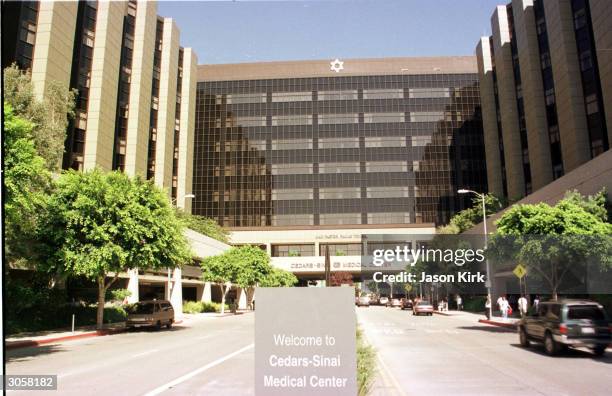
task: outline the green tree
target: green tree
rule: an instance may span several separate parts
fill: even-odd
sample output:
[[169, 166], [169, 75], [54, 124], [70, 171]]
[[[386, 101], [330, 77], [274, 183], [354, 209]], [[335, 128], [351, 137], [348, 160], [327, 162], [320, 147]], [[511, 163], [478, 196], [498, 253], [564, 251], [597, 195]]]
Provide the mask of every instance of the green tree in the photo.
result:
[[49, 270], [68, 275], [81, 275], [97, 282], [98, 292], [97, 327], [102, 327], [106, 291], [117, 279], [120, 273], [132, 269], [156, 269], [179, 266], [190, 262], [191, 254], [187, 242], [182, 234], [182, 225], [176, 218], [165, 193], [151, 183], [139, 177], [131, 178], [122, 172], [106, 172], [96, 169], [85, 173], [72, 171], [63, 174], [56, 182], [56, 190], [50, 200], [48, 218], [43, 231], [49, 250]]
[[190, 229], [214, 239], [226, 243], [229, 241], [228, 232], [214, 220], [203, 216], [195, 215], [185, 212], [181, 209], [177, 209], [176, 214], [179, 219], [184, 222], [185, 226]]
[[[480, 197], [477, 196], [473, 198], [472, 207], [459, 212], [452, 217], [448, 225], [438, 229], [438, 233], [455, 234], [461, 233], [471, 228], [475, 225], [483, 221], [482, 208], [482, 201]], [[497, 212], [506, 206], [506, 202], [503, 200], [491, 194], [487, 194], [485, 197], [485, 205], [487, 216], [489, 216]]]
[[219, 255], [211, 256], [205, 258], [201, 261], [202, 275], [202, 280], [206, 282], [211, 282], [221, 286], [221, 314], [224, 314], [226, 297], [233, 284], [236, 282], [238, 269], [236, 265], [232, 263], [227, 252], [225, 252]]
[[6, 256], [10, 263], [20, 259], [31, 259], [35, 253], [39, 250], [35, 245], [37, 241], [36, 235], [40, 219], [44, 214], [46, 210], [51, 181], [50, 174], [45, 167], [43, 158], [38, 155], [34, 145], [32, 134], [33, 124], [14, 114], [12, 107], [5, 103], [4, 108], [4, 138], [3, 142], [4, 156], [4, 178], [5, 196], [4, 203]]
[[292, 273], [288, 271], [283, 270], [279, 268], [273, 267], [271, 272], [260, 282], [259, 286], [264, 287], [290, 287], [295, 285], [298, 281], [297, 277]]
[[34, 93], [34, 89], [29, 72], [22, 71], [14, 65], [4, 69], [4, 100], [13, 107], [15, 113], [33, 123], [32, 136], [38, 154], [43, 157], [47, 168], [53, 171], [60, 169], [64, 150], [64, 146], [69, 119], [74, 116], [74, 104], [77, 91], [68, 89], [64, 84], [54, 80], [47, 82], [42, 100], [38, 100]]
[[252, 309], [252, 303], [255, 287], [265, 280], [272, 272], [272, 267], [270, 263], [270, 258], [267, 252], [255, 246], [246, 245], [230, 249], [227, 253], [230, 261], [235, 264], [238, 268], [236, 279], [236, 284], [246, 292], [247, 306]]
[[495, 260], [518, 262], [526, 266], [528, 272], [545, 280], [551, 288], [553, 299], [557, 299], [558, 290], [568, 272], [577, 271], [581, 272], [587, 262], [596, 262], [602, 270], [612, 268], [612, 224], [609, 223], [605, 206], [605, 191], [594, 196], [584, 197], [576, 192], [571, 192], [554, 206], [543, 203], [532, 205], [517, 205], [509, 209], [497, 222], [497, 232], [490, 241], [488, 255]]

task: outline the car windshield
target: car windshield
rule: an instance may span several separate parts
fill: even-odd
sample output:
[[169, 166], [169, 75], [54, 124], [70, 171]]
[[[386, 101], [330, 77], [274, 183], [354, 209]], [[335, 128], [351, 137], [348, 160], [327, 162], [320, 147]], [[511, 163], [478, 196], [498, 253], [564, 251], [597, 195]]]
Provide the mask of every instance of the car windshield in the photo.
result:
[[134, 315], [135, 314], [152, 314], [154, 311], [154, 304], [152, 303], [137, 303], [133, 310]]
[[596, 306], [570, 306], [568, 312], [568, 319], [573, 320], [587, 319], [596, 320], [604, 320], [604, 315], [603, 310]]
[[431, 305], [430, 302], [426, 301], [422, 301], [417, 304], [419, 305], [426, 305], [424, 306], [428, 305]]

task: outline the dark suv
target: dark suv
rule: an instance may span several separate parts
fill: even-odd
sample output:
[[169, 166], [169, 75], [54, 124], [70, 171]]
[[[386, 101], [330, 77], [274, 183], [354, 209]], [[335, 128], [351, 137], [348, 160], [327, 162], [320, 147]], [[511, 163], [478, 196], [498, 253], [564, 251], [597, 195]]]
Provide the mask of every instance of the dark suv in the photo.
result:
[[588, 347], [597, 355], [603, 355], [608, 345], [612, 343], [610, 326], [603, 307], [596, 302], [585, 300], [562, 300], [558, 301], [544, 302], [539, 304], [537, 311], [531, 312], [518, 322], [518, 328], [521, 346], [529, 347], [531, 341], [543, 342], [546, 351], [549, 355], [553, 355], [568, 347]]

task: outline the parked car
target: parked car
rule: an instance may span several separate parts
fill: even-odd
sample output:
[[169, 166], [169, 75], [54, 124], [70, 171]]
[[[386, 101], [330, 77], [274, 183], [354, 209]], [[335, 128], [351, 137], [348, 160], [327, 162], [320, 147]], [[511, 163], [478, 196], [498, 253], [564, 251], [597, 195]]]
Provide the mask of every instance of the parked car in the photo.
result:
[[378, 304], [386, 306], [389, 302], [389, 301], [388, 297], [382, 296], [381, 296], [378, 301]]
[[537, 311], [531, 312], [518, 322], [518, 328], [520, 344], [525, 347], [529, 346], [531, 341], [543, 342], [546, 353], [553, 355], [568, 347], [588, 347], [597, 355], [603, 355], [608, 345], [612, 344], [611, 328], [605, 312], [602, 306], [596, 302], [585, 300], [561, 300], [559, 301], [543, 302], [538, 305]]
[[390, 307], [394, 308], [402, 306], [401, 305], [401, 301], [395, 297], [388, 302], [387, 306]]
[[359, 307], [364, 306], [369, 307], [370, 305], [370, 297], [366, 296], [362, 296], [358, 298], [357, 306]]
[[142, 301], [135, 304], [128, 314], [126, 322], [126, 327], [129, 329], [137, 327], [148, 327], [153, 326], [159, 329], [164, 325], [169, 329], [171, 328], [175, 318], [173, 307], [169, 301], [165, 300], [151, 300], [147, 301]]
[[401, 308], [402, 310], [407, 309], [413, 309], [413, 304], [412, 300], [408, 298], [404, 298], [403, 300], [402, 298]]
[[433, 306], [430, 302], [425, 300], [421, 300], [414, 305], [413, 310], [413, 315], [418, 315], [422, 314], [429, 315], [429, 316], [433, 315]]

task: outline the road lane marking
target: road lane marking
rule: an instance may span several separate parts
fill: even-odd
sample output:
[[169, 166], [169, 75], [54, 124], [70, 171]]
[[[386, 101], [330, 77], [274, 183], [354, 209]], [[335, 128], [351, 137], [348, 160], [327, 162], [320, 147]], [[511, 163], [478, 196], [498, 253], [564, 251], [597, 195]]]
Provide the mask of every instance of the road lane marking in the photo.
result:
[[254, 342], [238, 350], [216, 360], [203, 366], [159, 387], [145, 394], [145, 396], [154, 396], [159, 394], [175, 386], [192, 378], [197, 375], [210, 369], [250, 349], [254, 347]]
[[154, 353], [160, 351], [157, 349], [153, 349], [151, 350], [145, 351], [141, 353], [135, 354], [130, 357], [135, 358], [147, 355], [151, 353]]

